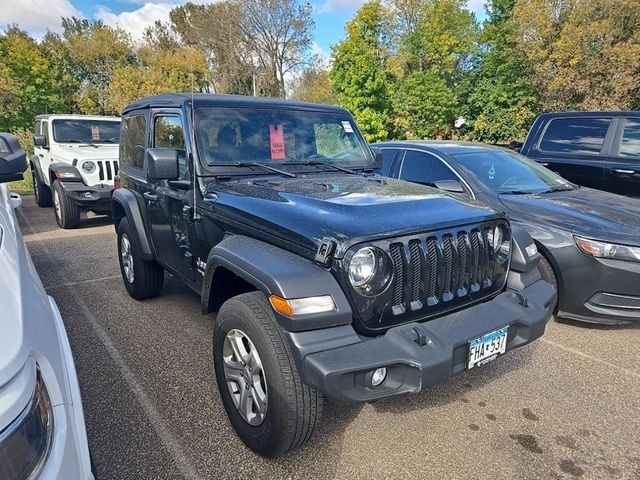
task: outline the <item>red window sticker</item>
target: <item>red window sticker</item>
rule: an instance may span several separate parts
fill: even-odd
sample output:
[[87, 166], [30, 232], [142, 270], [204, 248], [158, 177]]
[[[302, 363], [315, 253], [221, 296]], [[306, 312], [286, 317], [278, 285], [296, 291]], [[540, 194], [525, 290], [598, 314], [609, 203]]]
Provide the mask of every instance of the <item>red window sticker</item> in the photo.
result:
[[100, 139], [100, 134], [98, 126], [91, 126], [91, 136], [93, 141], [99, 141]]
[[275, 125], [269, 125], [270, 133], [270, 140], [271, 160], [284, 160], [286, 157], [285, 153], [284, 136], [284, 131], [283, 124], [279, 124]]

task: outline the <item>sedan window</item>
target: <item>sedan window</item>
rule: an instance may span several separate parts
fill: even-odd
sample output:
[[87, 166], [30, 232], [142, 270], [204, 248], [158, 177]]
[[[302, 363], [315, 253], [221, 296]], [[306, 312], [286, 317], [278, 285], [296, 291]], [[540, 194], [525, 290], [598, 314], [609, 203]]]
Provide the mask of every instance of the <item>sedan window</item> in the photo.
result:
[[402, 169], [400, 175], [400, 179], [432, 186], [437, 182], [449, 180], [458, 180], [454, 173], [444, 164], [438, 158], [423, 152], [408, 150], [402, 164]]
[[640, 117], [626, 120], [620, 148], [620, 155], [623, 156], [640, 157]]
[[500, 150], [484, 150], [465, 153], [457, 153], [452, 155], [458, 164], [487, 188], [498, 193], [538, 193], [561, 190], [573, 189], [575, 186], [558, 175], [535, 162], [517, 153]]

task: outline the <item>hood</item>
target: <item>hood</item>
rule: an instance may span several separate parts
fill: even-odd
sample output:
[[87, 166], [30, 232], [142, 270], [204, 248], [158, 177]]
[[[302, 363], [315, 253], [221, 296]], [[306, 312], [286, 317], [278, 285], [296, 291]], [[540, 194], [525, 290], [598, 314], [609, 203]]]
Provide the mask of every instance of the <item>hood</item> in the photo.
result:
[[538, 225], [546, 225], [567, 230], [574, 234], [594, 239], [633, 245], [640, 245], [638, 234], [640, 230], [640, 199], [626, 197], [606, 192], [582, 187], [574, 190], [545, 194], [519, 195], [500, 195], [500, 201], [509, 208], [511, 217], [515, 220]]
[[50, 153], [55, 160], [60, 160], [71, 163], [76, 159], [79, 160], [118, 160], [119, 152], [119, 146], [115, 144], [113, 145], [101, 145], [89, 146], [85, 145], [81, 146], [58, 146]]
[[302, 246], [315, 252], [323, 239], [331, 239], [337, 243], [336, 258], [340, 258], [351, 245], [372, 239], [385, 238], [467, 224], [501, 216], [488, 206], [480, 203], [450, 197], [435, 189], [412, 183], [379, 177], [317, 174], [290, 179], [238, 181], [210, 184], [206, 187], [221, 192], [215, 204], [215, 211], [234, 224], [240, 223], [245, 226]]

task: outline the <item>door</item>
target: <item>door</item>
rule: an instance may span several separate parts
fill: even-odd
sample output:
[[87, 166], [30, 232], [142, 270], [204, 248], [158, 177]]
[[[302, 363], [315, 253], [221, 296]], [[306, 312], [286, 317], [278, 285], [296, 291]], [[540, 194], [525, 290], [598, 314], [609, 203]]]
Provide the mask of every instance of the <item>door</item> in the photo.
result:
[[533, 159], [559, 174], [566, 179], [580, 185], [596, 188], [602, 188], [604, 183], [604, 175], [606, 160], [604, 153], [605, 147], [613, 136], [612, 117], [595, 117], [573, 116], [552, 119], [545, 128], [539, 141], [534, 147]]
[[605, 182], [604, 189], [611, 192], [631, 196], [640, 196], [640, 117], [628, 117], [620, 120], [618, 125], [616, 138], [612, 149], [611, 154], [606, 163]]
[[191, 245], [192, 231], [192, 194], [184, 135], [183, 123], [179, 113], [160, 112], [153, 115], [152, 124], [151, 146], [155, 148], [170, 148], [178, 150], [179, 172], [180, 179], [169, 181], [165, 180], [155, 181], [150, 185], [150, 189], [143, 194], [147, 205], [153, 240], [157, 256], [163, 264], [175, 273], [190, 281], [194, 280], [195, 274]]

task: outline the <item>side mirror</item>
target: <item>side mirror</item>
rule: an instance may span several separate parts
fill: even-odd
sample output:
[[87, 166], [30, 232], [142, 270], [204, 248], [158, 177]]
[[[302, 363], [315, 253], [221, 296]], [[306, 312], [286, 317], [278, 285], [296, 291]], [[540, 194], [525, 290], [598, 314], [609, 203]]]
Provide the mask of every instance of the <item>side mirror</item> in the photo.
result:
[[147, 174], [148, 180], [176, 180], [179, 178], [178, 155], [178, 150], [169, 148], [150, 148], [145, 151]]
[[0, 133], [0, 183], [4, 183], [23, 179], [23, 173], [28, 167], [27, 155], [21, 147], [17, 138], [13, 135], [6, 133]]
[[377, 170], [381, 169], [383, 165], [383, 156], [381, 151], [377, 149], [373, 148], [372, 147], [372, 151], [374, 155], [374, 168]]
[[42, 135], [34, 135], [33, 138], [34, 146], [39, 147], [46, 148], [48, 145], [46, 136]]
[[449, 192], [454, 193], [466, 193], [463, 186], [459, 181], [455, 180], [442, 180], [444, 181], [439, 181], [434, 184], [436, 188]]

